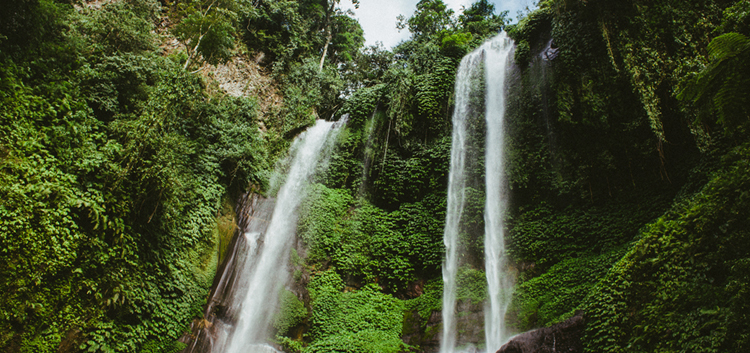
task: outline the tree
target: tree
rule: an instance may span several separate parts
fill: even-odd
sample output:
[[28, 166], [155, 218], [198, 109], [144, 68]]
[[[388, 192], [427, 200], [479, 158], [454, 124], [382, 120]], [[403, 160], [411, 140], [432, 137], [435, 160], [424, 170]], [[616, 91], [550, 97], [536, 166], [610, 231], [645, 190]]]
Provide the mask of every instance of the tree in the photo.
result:
[[287, 67], [291, 61], [307, 55], [320, 45], [313, 34], [321, 29], [313, 26], [313, 24], [323, 23], [323, 10], [319, 0], [308, 1], [282, 0], [258, 1], [253, 10], [242, 16], [243, 28], [243, 39], [249, 48], [259, 53], [263, 53], [264, 62], [269, 63], [278, 61], [283, 62], [283, 67]]
[[[325, 25], [326, 41], [323, 48], [323, 53], [320, 60], [319, 71], [322, 71], [326, 56], [327, 56], [328, 48], [331, 43], [332, 38], [333, 34], [332, 29], [332, 18], [336, 13], [336, 7], [340, 2], [340, 0], [325, 0], [326, 17], [325, 21]], [[355, 9], [359, 7], [359, 0], [352, 0], [352, 2], [355, 6]]]
[[330, 45], [332, 52], [331, 58], [340, 62], [347, 62], [352, 61], [364, 43], [364, 32], [356, 19], [344, 14], [338, 14], [332, 18], [332, 32], [334, 33]]
[[499, 32], [503, 28], [507, 14], [506, 10], [499, 15], [495, 15], [495, 6], [487, 0], [481, 0], [472, 4], [469, 8], [465, 8], [463, 12], [459, 17], [459, 21], [465, 30], [480, 37]]
[[453, 18], [454, 12], [445, 5], [442, 0], [421, 0], [417, 5], [417, 9], [409, 19], [405, 20], [403, 15], [397, 17], [399, 21], [397, 25], [398, 29], [403, 29], [408, 26], [409, 30], [417, 40], [434, 35], [444, 30], [455, 26], [455, 22]]
[[215, 64], [227, 61], [231, 56], [231, 51], [234, 47], [234, 29], [233, 24], [237, 16], [232, 10], [233, 2], [225, 0], [193, 0], [188, 2], [177, 4], [177, 15], [180, 20], [173, 30], [174, 35], [185, 45], [188, 57], [184, 65], [184, 69], [188, 68], [199, 55], [208, 63]]
[[493, 17], [495, 9], [494, 4], [489, 3], [488, 0], [479, 0], [471, 5], [468, 9], [464, 9], [463, 14], [459, 16], [459, 20], [464, 26], [469, 23], [472, 22], [482, 21]]
[[393, 60], [394, 54], [384, 48], [382, 43], [378, 42], [376, 45], [368, 46], [361, 51], [357, 51], [352, 60], [344, 62], [341, 66], [341, 71], [343, 76], [348, 83], [347, 92], [350, 95], [359, 89], [372, 86], [380, 82], [382, 77], [388, 69]]

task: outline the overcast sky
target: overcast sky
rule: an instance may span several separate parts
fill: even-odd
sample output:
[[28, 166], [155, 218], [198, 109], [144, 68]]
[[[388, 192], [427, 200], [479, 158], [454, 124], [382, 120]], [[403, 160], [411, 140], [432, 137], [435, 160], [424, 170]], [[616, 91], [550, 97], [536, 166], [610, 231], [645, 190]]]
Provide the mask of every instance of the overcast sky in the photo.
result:
[[[373, 45], [378, 41], [382, 42], [388, 50], [410, 36], [408, 29], [404, 29], [400, 33], [396, 28], [396, 19], [399, 14], [403, 14], [407, 18], [411, 17], [419, 0], [361, 0], [360, 9], [355, 9], [349, 0], [341, 0], [341, 9], [353, 9], [356, 17], [359, 21], [365, 33], [366, 45]], [[495, 5], [496, 13], [507, 10], [509, 11], [509, 17], [516, 23], [517, 12], [527, 7], [532, 8], [534, 0], [490, 0]], [[468, 8], [475, 0], [443, 0], [443, 2], [455, 11], [457, 16], [460, 12], [463, 5]]]

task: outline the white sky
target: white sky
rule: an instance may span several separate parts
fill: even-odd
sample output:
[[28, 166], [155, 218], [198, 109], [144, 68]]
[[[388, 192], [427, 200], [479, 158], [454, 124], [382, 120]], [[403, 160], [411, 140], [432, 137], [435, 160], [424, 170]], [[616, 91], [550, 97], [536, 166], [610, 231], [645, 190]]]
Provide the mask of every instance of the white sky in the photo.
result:
[[[372, 45], [379, 41], [383, 43], [386, 49], [390, 49], [404, 40], [409, 38], [410, 34], [408, 28], [399, 32], [396, 28], [396, 17], [401, 13], [407, 18], [412, 16], [419, 0], [361, 0], [360, 9], [355, 9], [349, 0], [340, 0], [342, 9], [352, 9], [355, 13], [354, 17], [358, 19], [365, 33], [366, 45]], [[527, 7], [532, 8], [534, 1], [530, 0], [490, 0], [495, 6], [496, 14], [508, 10], [510, 19], [516, 22], [517, 12]], [[468, 7], [477, 0], [442, 0], [445, 4], [459, 14], [462, 6]]]

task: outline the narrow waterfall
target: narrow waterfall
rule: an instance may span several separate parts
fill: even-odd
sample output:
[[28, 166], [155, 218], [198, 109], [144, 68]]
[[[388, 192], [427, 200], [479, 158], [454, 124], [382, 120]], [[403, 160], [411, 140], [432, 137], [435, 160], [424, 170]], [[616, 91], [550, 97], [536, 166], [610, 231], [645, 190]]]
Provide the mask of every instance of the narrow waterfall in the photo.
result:
[[460, 253], [459, 239], [462, 232], [462, 219], [466, 202], [468, 166], [475, 164], [480, 157], [471, 151], [471, 145], [476, 137], [470, 133], [478, 118], [483, 115], [486, 122], [485, 169], [485, 268], [488, 284], [488, 301], [485, 307], [485, 328], [486, 352], [495, 352], [505, 340], [504, 317], [512, 288], [512, 280], [505, 275], [505, 255], [503, 235], [503, 219], [505, 199], [505, 184], [503, 156], [504, 92], [505, 73], [507, 69], [509, 54], [512, 50], [512, 41], [503, 32], [467, 55], [461, 61], [455, 83], [455, 101], [446, 221], [444, 236], [446, 254], [443, 270], [444, 289], [443, 293], [441, 353], [454, 353], [457, 343], [456, 310], [457, 277]]
[[213, 330], [210, 339], [210, 353], [276, 352], [273, 348], [265, 343], [269, 332], [277, 305], [279, 292], [287, 280], [287, 263], [294, 238], [297, 221], [297, 209], [303, 197], [308, 180], [314, 175], [315, 171], [327, 159], [334, 140], [345, 120], [334, 123], [320, 120], [313, 126], [296, 138], [292, 145], [286, 176], [276, 198], [270, 220], [251, 220], [242, 232], [243, 236], [244, 252], [239, 256], [234, 256], [231, 271], [233, 278], [227, 286], [233, 286], [224, 302], [221, 327]]
[[481, 52], [476, 51], [462, 58], [457, 75], [455, 85], [455, 106], [452, 120], [453, 124], [446, 220], [444, 232], [444, 242], [446, 249], [445, 261], [442, 267], [444, 284], [442, 306], [443, 327], [440, 353], [451, 353], [455, 350], [457, 331], [455, 317], [456, 295], [457, 287], [456, 280], [458, 269], [458, 240], [461, 227], [460, 223], [466, 201], [466, 173], [465, 166], [468, 153], [467, 148], [467, 139], [468, 121], [474, 110], [470, 103], [470, 96], [472, 92], [472, 82], [480, 70]]
[[509, 60], [509, 55], [512, 50], [512, 42], [504, 32], [483, 46], [485, 50], [486, 99], [485, 101], [487, 130], [485, 152], [485, 238], [484, 246], [485, 254], [485, 270], [488, 286], [488, 301], [485, 308], [485, 326], [486, 352], [496, 352], [507, 339], [504, 317], [511, 298], [513, 282], [512, 277], [507, 274], [506, 257], [504, 241], [504, 220], [507, 197], [507, 192], [504, 165], [504, 149], [505, 83]]

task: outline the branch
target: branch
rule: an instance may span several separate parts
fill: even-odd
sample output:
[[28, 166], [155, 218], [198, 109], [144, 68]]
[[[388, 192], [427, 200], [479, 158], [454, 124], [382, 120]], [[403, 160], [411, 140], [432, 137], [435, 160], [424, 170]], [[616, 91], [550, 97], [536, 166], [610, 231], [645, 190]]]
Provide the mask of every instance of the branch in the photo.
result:
[[[182, 70], [187, 70], [191, 61], [195, 56], [203, 38], [209, 32], [213, 25], [213, 23], [209, 25], [206, 31], [202, 33], [199, 37], [195, 46], [192, 51], [189, 51], [189, 56]], [[216, 2], [218, 0], [214, 0], [208, 7], [205, 12], [201, 14], [204, 20]], [[203, 25], [201, 22], [201, 29]], [[189, 50], [189, 46], [188, 49]]]
[[195, 56], [197, 52], [197, 50], [202, 40], [209, 30], [210, 30], [211, 26], [210, 25], [208, 29], [207, 29], [206, 33], [201, 34], [195, 46], [192, 51], [190, 51], [188, 58], [183, 68], [185, 71], [188, 68], [191, 61]]

